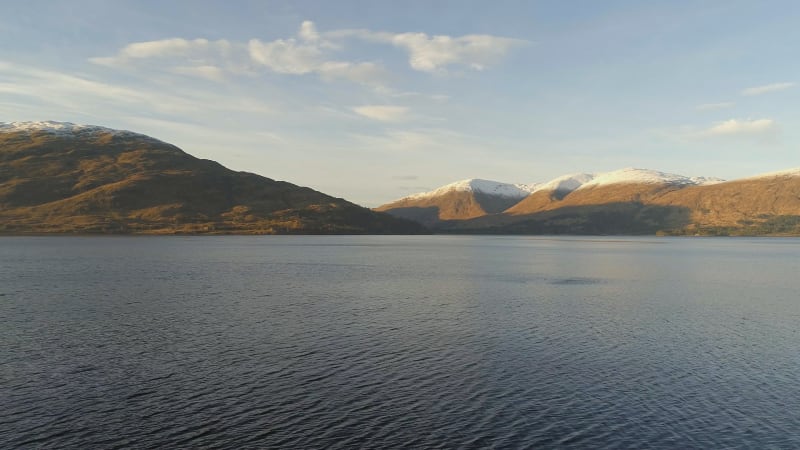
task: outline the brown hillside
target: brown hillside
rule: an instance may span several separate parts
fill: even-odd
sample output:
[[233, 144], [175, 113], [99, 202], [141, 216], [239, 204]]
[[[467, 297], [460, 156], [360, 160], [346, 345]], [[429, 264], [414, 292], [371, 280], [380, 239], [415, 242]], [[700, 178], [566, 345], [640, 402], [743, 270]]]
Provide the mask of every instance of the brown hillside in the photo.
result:
[[423, 230], [419, 225], [374, 212], [351, 203], [310, 189], [248, 173], [232, 171], [213, 161], [198, 159], [169, 144], [131, 132], [91, 131], [70, 134], [31, 130], [0, 133], [0, 232], [11, 233], [78, 232], [139, 233], [411, 233]]
[[567, 207], [600, 205], [612, 203], [625, 203], [634, 202], [647, 203], [653, 199], [665, 193], [680, 189], [679, 186], [664, 184], [634, 183], [617, 184], [598, 186], [576, 190], [562, 197], [557, 195], [552, 191], [537, 191], [509, 209], [504, 213], [512, 215], [521, 215], [532, 214]]
[[668, 193], [653, 200], [654, 204], [686, 207], [692, 211], [692, 221], [695, 227], [744, 227], [765, 222], [776, 216], [800, 216], [800, 176], [777, 176], [775, 177], [748, 179], [728, 182], [707, 186], [695, 186]]

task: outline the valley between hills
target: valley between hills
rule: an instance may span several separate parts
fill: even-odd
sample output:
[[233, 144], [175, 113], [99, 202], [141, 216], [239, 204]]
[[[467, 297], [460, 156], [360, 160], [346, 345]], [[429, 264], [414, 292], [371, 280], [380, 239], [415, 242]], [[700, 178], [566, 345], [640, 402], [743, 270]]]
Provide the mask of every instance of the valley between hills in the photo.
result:
[[175, 146], [139, 133], [61, 122], [0, 122], [0, 234], [98, 233], [103, 234], [409, 234], [432, 233], [624, 235], [800, 235], [800, 168], [731, 181], [707, 178], [697, 178], [633, 168], [598, 174], [581, 173], [563, 176], [546, 183], [523, 185], [476, 179], [455, 182], [432, 191], [405, 197], [371, 210], [311, 189], [249, 173], [232, 171], [215, 162], [194, 157]]

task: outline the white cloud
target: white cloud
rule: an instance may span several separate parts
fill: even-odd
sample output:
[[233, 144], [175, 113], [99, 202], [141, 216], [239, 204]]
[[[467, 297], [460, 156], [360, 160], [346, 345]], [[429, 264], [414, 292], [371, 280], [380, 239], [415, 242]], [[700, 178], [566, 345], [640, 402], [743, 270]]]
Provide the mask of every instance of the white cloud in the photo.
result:
[[409, 55], [409, 65], [416, 70], [426, 72], [444, 72], [448, 66], [455, 65], [465, 66], [475, 70], [482, 70], [498, 62], [510, 52], [513, 48], [528, 44], [525, 40], [488, 35], [468, 35], [457, 37], [453, 37], [445, 35], [436, 35], [430, 36], [425, 33], [402, 33], [378, 32], [362, 29], [352, 29], [348, 30], [335, 30], [325, 34], [332, 39], [352, 37], [372, 42], [387, 43], [407, 51]]
[[300, 38], [307, 42], [316, 42], [320, 40], [319, 32], [318, 34], [315, 24], [311, 21], [306, 20], [302, 23], [298, 34]]
[[716, 124], [708, 129], [698, 133], [700, 137], [744, 136], [766, 136], [774, 134], [777, 130], [777, 124], [771, 119], [741, 120], [731, 119]]
[[113, 56], [88, 58], [91, 63], [114, 68], [125, 69], [143, 68], [149, 72], [159, 71], [217, 81], [223, 81], [226, 73], [237, 74], [246, 73], [250, 63], [245, 44], [224, 40], [210, 41], [206, 39], [198, 39], [188, 40], [180, 38], [168, 39], [133, 43], [126, 45]]
[[741, 94], [745, 96], [752, 96], [784, 90], [792, 87], [796, 84], [793, 82], [782, 82], [780, 83], [776, 83], [748, 88], [743, 90]]
[[374, 62], [357, 62], [332, 59], [330, 53], [341, 48], [336, 44], [322, 37], [312, 21], [303, 21], [295, 37], [265, 41], [253, 39], [246, 43], [223, 40], [211, 41], [202, 38], [190, 40], [178, 38], [132, 43], [119, 50], [115, 56], [89, 58], [93, 64], [119, 68], [128, 68], [141, 65], [150, 70], [160, 70], [176, 74], [198, 77], [221, 82], [227, 74], [252, 74], [254, 69], [261, 68], [280, 74], [295, 75], [316, 74], [325, 81], [344, 80], [376, 86], [382, 85], [388, 74], [382, 66]]
[[245, 42], [234, 42], [226, 40], [190, 39], [176, 38], [132, 43], [123, 47], [115, 55], [88, 59], [94, 64], [118, 68], [139, 68], [152, 72], [157, 71], [202, 78], [221, 82], [230, 74], [251, 74], [258, 69], [289, 75], [315, 74], [325, 81], [346, 80], [375, 87], [384, 86], [389, 74], [379, 62], [344, 60], [333, 57], [332, 53], [343, 50], [341, 43], [345, 38], [354, 38], [396, 47], [407, 52], [411, 69], [430, 73], [443, 73], [453, 66], [467, 67], [473, 70], [481, 70], [498, 62], [514, 48], [528, 42], [523, 40], [487, 35], [468, 35], [457, 37], [419, 33], [394, 33], [365, 30], [336, 30], [320, 33], [312, 21], [303, 21], [294, 37], [265, 41], [255, 38]]
[[380, 85], [382, 81], [386, 79], [388, 74], [384, 68], [376, 63], [368, 62], [327, 61], [323, 59], [323, 53], [320, 47], [313, 45], [298, 44], [294, 39], [280, 40], [266, 43], [256, 40], [251, 40], [249, 44], [250, 56], [254, 62], [264, 66], [277, 73], [298, 75], [316, 73], [325, 81], [332, 81], [341, 79], [363, 84]]
[[725, 109], [734, 107], [736, 103], [730, 102], [722, 102], [718, 103], [709, 103], [697, 105], [695, 109], [699, 111], [707, 111]]
[[263, 42], [257, 39], [251, 39], [248, 44], [248, 52], [253, 62], [267, 67], [275, 72], [285, 74], [306, 74], [314, 71], [321, 63], [321, 51], [318, 46], [298, 43], [295, 39], [279, 40], [268, 42]]
[[469, 35], [455, 38], [448, 36], [429, 36], [423, 33], [404, 33], [393, 36], [392, 43], [396, 46], [405, 49], [409, 54], [409, 63], [415, 70], [427, 72], [443, 71], [447, 66], [457, 64], [467, 66], [475, 70], [483, 70], [488, 66], [496, 63], [501, 59], [514, 47], [524, 42], [520, 40], [486, 35]]
[[353, 111], [362, 116], [375, 120], [386, 122], [399, 122], [407, 119], [409, 110], [407, 107], [386, 105], [367, 105], [353, 108]]
[[206, 39], [200, 39], [188, 40], [179, 38], [132, 43], [125, 46], [113, 57], [100, 57], [90, 58], [89, 61], [95, 64], [110, 66], [117, 66], [127, 64], [137, 60], [165, 58], [183, 58], [202, 59], [229, 55], [235, 45], [226, 40], [210, 41]]
[[[199, 39], [189, 40], [178, 38], [164, 40], [144, 42], [131, 44], [125, 47], [121, 52], [121, 56], [129, 58], [146, 58], [181, 55], [191, 51], [204, 51], [208, 50], [210, 46], [215, 45], [205, 39]], [[218, 41], [219, 45], [223, 46], [227, 45], [227, 41]]]
[[251, 40], [248, 45], [248, 51], [253, 62], [265, 66], [278, 73], [303, 75], [301, 74], [315, 73], [324, 81], [346, 80], [361, 84], [380, 85], [387, 77], [387, 72], [382, 66], [373, 62], [354, 62], [329, 59], [327, 52], [340, 49], [338, 45], [327, 39], [323, 39], [312, 21], [303, 21], [297, 35], [299, 40], [292, 38], [267, 42], [262, 42], [256, 39]]

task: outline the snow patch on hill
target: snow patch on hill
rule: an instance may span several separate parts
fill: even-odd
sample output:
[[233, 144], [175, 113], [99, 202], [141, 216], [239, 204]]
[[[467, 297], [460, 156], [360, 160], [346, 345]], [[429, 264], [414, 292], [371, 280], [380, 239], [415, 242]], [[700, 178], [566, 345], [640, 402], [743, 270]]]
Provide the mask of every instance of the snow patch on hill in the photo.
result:
[[718, 178], [700, 177], [689, 177], [646, 169], [630, 168], [626, 168], [620, 170], [597, 174], [589, 181], [581, 185], [578, 189], [582, 189], [619, 184], [665, 184], [681, 186], [696, 185], [705, 185], [718, 183], [724, 181]]
[[415, 200], [435, 197], [447, 194], [453, 192], [471, 192], [510, 198], [517, 198], [521, 199], [527, 196], [536, 189], [537, 184], [512, 184], [480, 179], [467, 179], [451, 183], [431, 191], [415, 194], [406, 197], [401, 200]]
[[666, 184], [679, 186], [704, 185], [719, 183], [725, 181], [719, 178], [703, 177], [689, 177], [646, 169], [626, 168], [620, 170], [598, 174], [582, 173], [563, 175], [545, 183], [519, 184], [512, 184], [480, 179], [467, 179], [448, 184], [431, 191], [419, 193], [405, 197], [399, 200], [417, 200], [436, 197], [453, 192], [473, 192], [509, 198], [516, 198], [521, 199], [535, 192], [542, 191], [552, 191], [564, 195], [580, 189], [618, 184]]
[[744, 180], [762, 179], [767, 178], [790, 177], [800, 177], [800, 167], [791, 169], [779, 171], [760, 174], [752, 177], [744, 178]]
[[111, 134], [117, 136], [146, 138], [152, 140], [157, 140], [157, 139], [138, 133], [125, 130], [118, 130], [100, 126], [92, 125], [77, 124], [69, 122], [47, 121], [31, 121], [27, 122], [0, 122], [0, 133], [29, 132], [43, 132], [54, 135], [63, 137], [76, 136], [82, 136], [96, 134]]
[[581, 173], [573, 174], [561, 176], [550, 181], [539, 185], [535, 188], [534, 192], [541, 191], [553, 191], [564, 194], [574, 191], [584, 184], [594, 179], [594, 174]]

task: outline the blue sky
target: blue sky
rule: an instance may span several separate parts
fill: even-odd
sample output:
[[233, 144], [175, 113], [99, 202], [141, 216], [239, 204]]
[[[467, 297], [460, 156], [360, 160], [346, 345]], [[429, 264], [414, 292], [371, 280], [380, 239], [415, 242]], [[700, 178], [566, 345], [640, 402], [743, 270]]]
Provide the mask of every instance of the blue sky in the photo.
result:
[[417, 1], [144, 1], [30, 0], [4, 4], [0, 29], [0, 121], [53, 120], [95, 124], [138, 131], [170, 142], [199, 157], [214, 159], [231, 168], [305, 185], [370, 207], [463, 178], [483, 178], [509, 182], [543, 182], [565, 173], [609, 171], [625, 167], [649, 168], [692, 176], [714, 176], [729, 179], [800, 166], [800, 57], [800, 3], [792, 1]]

